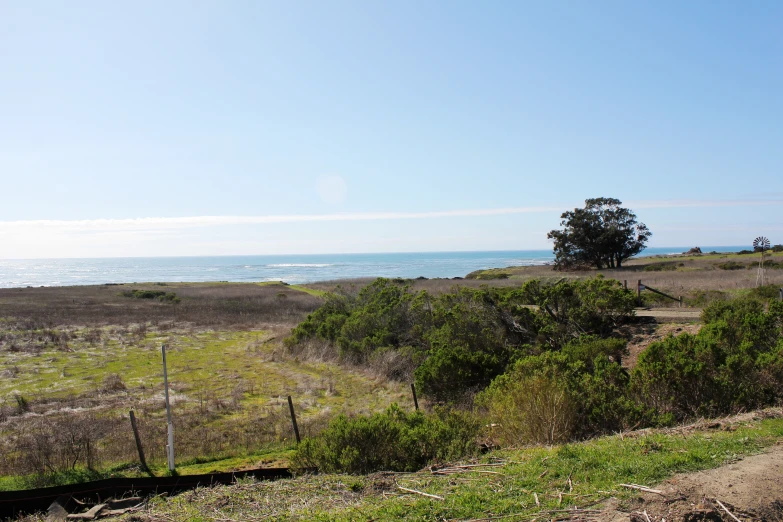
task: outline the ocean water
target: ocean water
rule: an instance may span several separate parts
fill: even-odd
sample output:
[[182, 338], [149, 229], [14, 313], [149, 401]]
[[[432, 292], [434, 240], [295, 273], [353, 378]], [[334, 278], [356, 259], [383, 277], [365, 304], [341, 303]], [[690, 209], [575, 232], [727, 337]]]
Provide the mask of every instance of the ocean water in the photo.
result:
[[[139, 282], [197, 282], [220, 281], [243, 282], [283, 281], [292, 284], [367, 277], [440, 278], [463, 277], [474, 270], [525, 265], [538, 265], [551, 263], [554, 257], [552, 251], [542, 250], [521, 251], [351, 254], [249, 256], [216, 256], [192, 257], [62, 259], [0, 260], [0, 288], [79, 285]], [[688, 249], [683, 247], [647, 248], [642, 255], [656, 255], [680, 253]], [[702, 247], [702, 251], [728, 252], [740, 250], [744, 247]]]

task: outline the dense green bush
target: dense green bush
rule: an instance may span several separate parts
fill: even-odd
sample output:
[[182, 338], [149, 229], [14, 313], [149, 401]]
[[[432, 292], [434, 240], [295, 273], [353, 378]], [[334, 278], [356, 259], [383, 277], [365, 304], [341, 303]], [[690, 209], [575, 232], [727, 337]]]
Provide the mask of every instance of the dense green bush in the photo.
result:
[[331, 293], [326, 296], [324, 304], [307, 316], [305, 320], [292, 330], [292, 334], [284, 341], [290, 346], [295, 345], [308, 339], [316, 338], [328, 341], [336, 341], [352, 307], [352, 301], [347, 295]]
[[377, 350], [383, 348], [421, 345], [420, 332], [426, 319], [421, 304], [425, 294], [415, 294], [410, 291], [410, 284], [403, 280], [392, 280], [380, 278], [361, 290], [356, 298], [345, 294], [328, 294], [325, 304], [311, 314], [293, 330], [291, 336], [285, 340], [290, 347], [307, 340], [314, 338], [332, 342], [339, 348], [340, 355], [355, 362], [364, 362]]
[[433, 296], [424, 291], [413, 292], [408, 281], [380, 278], [361, 290], [357, 296], [338, 294], [329, 296], [324, 305], [293, 330], [286, 342], [291, 348], [310, 339], [318, 339], [332, 343], [344, 359], [373, 365], [392, 378], [407, 379], [414, 378], [422, 394], [437, 402], [452, 402], [485, 387], [519, 358], [539, 352], [543, 349], [556, 349], [586, 334], [605, 336], [633, 315], [634, 296], [617, 282], [600, 277], [575, 281], [562, 280], [553, 285], [532, 281], [518, 289], [456, 288], [451, 292]]
[[783, 396], [780, 368], [783, 368], [781, 332], [783, 321], [783, 303], [772, 302], [766, 312], [762, 302], [752, 298], [739, 298], [731, 301], [713, 303], [704, 310], [702, 317], [705, 325], [697, 335], [684, 334], [651, 344], [640, 356], [632, 377], [633, 392], [641, 403], [657, 412], [679, 420], [696, 415], [718, 415], [769, 404]]
[[141, 299], [156, 299], [161, 301], [179, 303], [180, 299], [175, 293], [162, 291], [148, 290], [142, 290], [137, 289], [133, 290], [127, 290], [122, 292], [121, 295], [125, 297]]
[[471, 414], [439, 409], [430, 414], [418, 412], [407, 413], [394, 404], [387, 411], [369, 416], [346, 417], [341, 415], [333, 420], [325, 431], [317, 438], [306, 439], [299, 445], [293, 458], [294, 468], [317, 468], [322, 472], [340, 472], [358, 474], [382, 470], [389, 471], [416, 471], [435, 460], [445, 460], [463, 457], [478, 452], [476, 440], [481, 426]]
[[554, 350], [583, 335], [608, 336], [618, 327], [634, 316], [635, 298], [632, 292], [623, 288], [621, 282], [599, 276], [594, 278], [572, 281], [562, 280], [552, 285], [546, 285], [537, 280], [529, 281], [520, 290], [512, 291], [508, 297], [509, 303], [520, 303], [537, 306], [536, 318], [537, 336], [539, 342]]
[[[640, 426], [664, 425], [698, 416], [715, 416], [773, 404], [783, 400], [783, 302], [758, 298], [768, 292], [763, 288], [744, 297], [714, 301], [702, 311], [703, 329], [696, 335], [671, 336], [646, 348], [631, 374], [621, 364], [627, 353], [626, 341], [609, 336], [613, 329], [632, 314], [633, 296], [614, 282], [598, 278], [545, 285], [535, 280], [516, 290], [463, 289], [434, 298], [424, 293], [412, 294], [403, 284], [382, 280], [356, 299], [335, 297], [328, 305], [330, 312], [316, 312], [298, 328], [298, 335], [359, 341], [356, 349], [344, 344], [343, 350], [371, 354], [367, 360], [382, 359], [395, 367], [401, 358], [416, 362], [415, 380], [425, 395], [438, 402], [456, 401], [467, 391], [477, 391], [474, 414], [437, 410], [435, 414], [406, 413], [395, 406], [383, 413], [365, 417], [338, 417], [319, 438], [306, 440], [298, 448], [294, 462], [301, 467], [317, 467], [324, 471], [363, 473], [380, 469], [403, 471], [416, 470], [432, 460], [456, 458], [474, 452], [480, 423], [489, 426], [492, 439], [504, 445], [539, 443], [550, 444]], [[388, 312], [389, 319], [374, 317]], [[344, 328], [350, 318], [354, 327]]]
[[620, 363], [627, 350], [624, 340], [586, 336], [555, 351], [548, 351], [519, 360], [510, 371], [494, 380], [489, 388], [479, 396], [478, 403], [488, 411], [492, 423], [505, 423], [514, 429], [500, 429], [502, 442], [515, 444], [522, 443], [550, 443], [572, 438], [614, 431], [626, 427], [629, 422], [639, 420], [639, 408], [628, 396], [629, 375]]
[[426, 341], [427, 357], [415, 372], [416, 383], [423, 394], [434, 400], [443, 402], [458, 399], [465, 393], [485, 388], [492, 379], [503, 372], [511, 361], [520, 354], [529, 352], [530, 347], [527, 343], [533, 340], [531, 332], [520, 328], [513, 328], [516, 323], [513, 316], [504, 310], [500, 295], [486, 290], [473, 290], [464, 288], [449, 294], [445, 294], [432, 301], [430, 308], [430, 325], [423, 337]]
[[742, 270], [748, 268], [748, 265], [735, 261], [726, 261], [726, 262], [714, 265], [723, 270]]

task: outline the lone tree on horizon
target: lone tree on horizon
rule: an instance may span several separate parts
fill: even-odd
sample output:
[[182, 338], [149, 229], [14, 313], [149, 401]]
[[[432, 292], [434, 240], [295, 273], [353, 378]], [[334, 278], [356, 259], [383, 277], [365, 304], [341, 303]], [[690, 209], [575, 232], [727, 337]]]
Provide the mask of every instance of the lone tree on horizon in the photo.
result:
[[554, 241], [555, 265], [556, 270], [585, 268], [593, 266], [599, 269], [621, 267], [623, 261], [641, 252], [645, 247], [647, 241], [652, 234], [645, 224], [637, 222], [636, 216], [631, 210], [621, 207], [622, 201], [612, 198], [594, 198], [585, 200], [585, 207], [564, 212], [561, 216], [563, 230], [552, 230], [546, 236]]

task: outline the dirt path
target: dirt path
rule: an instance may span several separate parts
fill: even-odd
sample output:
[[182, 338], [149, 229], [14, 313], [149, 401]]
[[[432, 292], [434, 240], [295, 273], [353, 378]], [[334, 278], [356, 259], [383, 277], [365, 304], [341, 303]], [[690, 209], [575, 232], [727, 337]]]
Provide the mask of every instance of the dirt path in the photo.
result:
[[688, 308], [655, 308], [651, 309], [639, 308], [636, 311], [636, 317], [648, 317], [653, 318], [658, 322], [673, 322], [677, 323], [692, 322], [698, 322], [702, 313], [702, 309]]
[[622, 521], [647, 522], [644, 512], [648, 514], [651, 522], [679, 522], [713, 521], [736, 522], [716, 501], [721, 501], [740, 521], [757, 520], [776, 522], [783, 520], [783, 445], [778, 444], [762, 454], [744, 458], [740, 461], [711, 470], [677, 475], [654, 488], [663, 491], [663, 495], [647, 493], [641, 494], [628, 505], [620, 505], [614, 498], [607, 502], [605, 513], [598, 519], [602, 522], [618, 522]]

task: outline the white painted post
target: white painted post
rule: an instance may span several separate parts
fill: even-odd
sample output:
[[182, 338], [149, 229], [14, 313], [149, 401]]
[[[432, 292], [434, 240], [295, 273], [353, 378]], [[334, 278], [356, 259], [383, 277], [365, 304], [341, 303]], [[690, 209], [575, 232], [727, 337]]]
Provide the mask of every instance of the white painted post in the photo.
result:
[[174, 429], [171, 414], [167, 373], [166, 354], [165, 343], [162, 347], [163, 368], [164, 378], [165, 400], [166, 405], [168, 434], [168, 443], [166, 447], [166, 453], [168, 461], [168, 468], [170, 472], [175, 472], [174, 455]]

